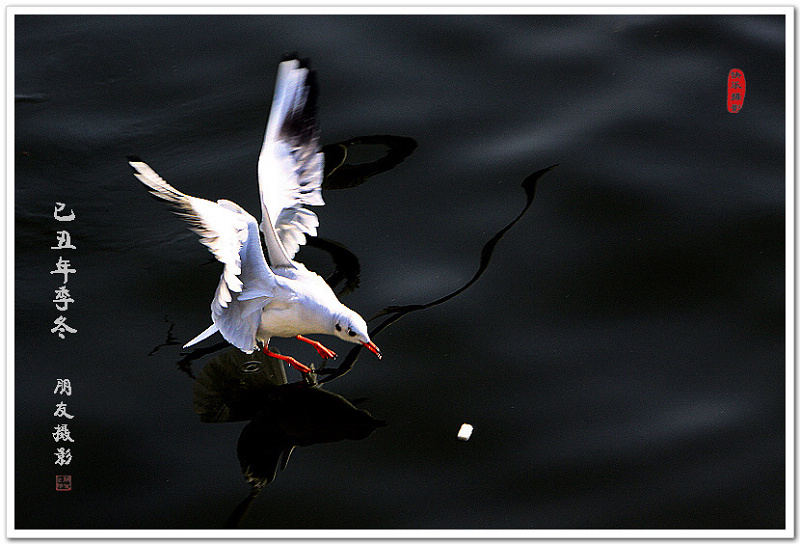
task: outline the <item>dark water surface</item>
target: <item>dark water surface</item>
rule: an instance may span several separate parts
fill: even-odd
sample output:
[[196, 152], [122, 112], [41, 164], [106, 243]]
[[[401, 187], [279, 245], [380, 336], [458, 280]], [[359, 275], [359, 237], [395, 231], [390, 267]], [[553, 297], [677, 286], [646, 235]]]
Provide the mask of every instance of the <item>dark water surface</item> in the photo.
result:
[[[250, 492], [236, 455], [241, 432], [274, 470], [281, 450], [297, 444], [287, 464], [249, 505], [240, 525], [246, 528], [364, 528], [387, 529], [783, 528], [785, 523], [785, 29], [783, 16], [17, 16], [16, 21], [15, 507], [17, 528], [221, 528]], [[193, 410], [193, 379], [217, 353], [187, 361], [180, 346], [209, 325], [209, 305], [221, 268], [182, 222], [147, 194], [126, 166], [126, 155], [139, 155], [174, 186], [197, 197], [231, 199], [258, 216], [256, 166], [279, 60], [292, 51], [309, 58], [319, 75], [322, 143], [386, 134], [414, 138], [418, 147], [398, 166], [348, 190], [326, 191], [319, 235], [345, 245], [360, 261], [360, 286], [342, 300], [367, 318], [390, 305], [426, 304], [463, 286], [479, 268], [481, 247], [519, 214], [527, 201], [521, 182], [536, 170], [561, 164], [540, 179], [532, 206], [496, 245], [483, 277], [451, 301], [406, 315], [375, 337], [384, 359], [362, 354], [350, 372], [323, 386], [331, 394], [300, 423], [249, 418], [286, 409], [285, 397], [308, 409], [275, 381], [238, 422], [206, 423]], [[74, 302], [64, 314], [76, 332], [62, 340], [49, 331], [60, 314], [51, 300], [62, 281], [50, 273], [61, 253], [76, 271], [67, 283]], [[73, 463], [54, 465], [55, 404], [67, 403]], [[726, 78], [733, 67], [744, 72], [748, 88], [741, 113], [726, 112]], [[310, 363], [319, 359], [313, 349], [296, 341], [275, 341], [277, 348]], [[326, 252], [305, 247], [300, 259], [327, 275], [333, 270]], [[50, 250], [61, 228], [68, 228], [76, 251]], [[53, 220], [54, 203], [63, 201], [77, 216], [70, 224]], [[55, 492], [55, 474], [71, 474], [73, 491]], [[52, 394], [59, 377], [72, 380], [71, 397]], [[476, 429], [468, 442], [455, 439], [464, 421]], [[364, 409], [379, 423], [363, 438]], [[341, 363], [350, 347], [328, 338]], [[300, 377], [292, 368], [284, 370], [290, 384]]]

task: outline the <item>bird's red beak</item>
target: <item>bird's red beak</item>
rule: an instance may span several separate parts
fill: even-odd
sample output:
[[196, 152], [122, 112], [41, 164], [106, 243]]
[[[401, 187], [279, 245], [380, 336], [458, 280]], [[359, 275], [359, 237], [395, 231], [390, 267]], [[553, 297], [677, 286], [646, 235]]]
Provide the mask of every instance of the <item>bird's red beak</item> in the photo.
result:
[[372, 341], [363, 343], [363, 345], [378, 357], [379, 359], [383, 357], [379, 349]]

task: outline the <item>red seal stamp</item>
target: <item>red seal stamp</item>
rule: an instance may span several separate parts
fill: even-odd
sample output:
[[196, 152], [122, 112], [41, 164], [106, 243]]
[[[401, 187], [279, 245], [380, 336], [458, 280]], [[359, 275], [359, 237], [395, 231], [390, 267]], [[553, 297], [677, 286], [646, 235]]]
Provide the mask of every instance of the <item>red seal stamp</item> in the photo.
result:
[[727, 110], [731, 113], [737, 113], [742, 109], [746, 89], [744, 73], [738, 69], [731, 69], [728, 76], [727, 93]]
[[71, 475], [56, 475], [56, 491], [69, 491], [72, 489], [71, 480]]

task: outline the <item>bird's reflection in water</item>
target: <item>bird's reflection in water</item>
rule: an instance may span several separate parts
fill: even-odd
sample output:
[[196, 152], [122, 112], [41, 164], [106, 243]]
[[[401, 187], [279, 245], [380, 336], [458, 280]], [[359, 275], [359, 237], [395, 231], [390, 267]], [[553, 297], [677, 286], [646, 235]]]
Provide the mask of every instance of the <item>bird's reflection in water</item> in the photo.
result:
[[295, 447], [346, 440], [362, 440], [387, 423], [373, 417], [340, 395], [300, 382], [288, 384], [283, 363], [260, 352], [246, 354], [235, 348], [229, 348], [206, 363], [193, 384], [193, 404], [202, 421], [212, 423], [248, 421], [241, 433], [237, 444], [237, 454], [242, 471], [251, 488], [250, 493], [236, 508], [226, 523], [226, 527], [238, 527], [248, 510], [251, 503], [287, 464], [291, 453]]

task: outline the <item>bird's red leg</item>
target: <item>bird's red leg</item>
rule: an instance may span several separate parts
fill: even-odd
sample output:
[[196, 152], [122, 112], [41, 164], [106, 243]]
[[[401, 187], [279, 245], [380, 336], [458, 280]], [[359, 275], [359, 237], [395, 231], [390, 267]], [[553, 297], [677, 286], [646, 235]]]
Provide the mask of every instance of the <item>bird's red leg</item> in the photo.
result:
[[282, 355], [271, 351], [268, 346], [263, 347], [263, 352], [268, 356], [276, 358], [283, 361], [287, 363], [301, 372], [307, 374], [311, 372], [311, 369], [289, 356]]
[[320, 356], [324, 359], [335, 358], [337, 354], [323, 345], [319, 342], [305, 337], [301, 335], [297, 335], [296, 338], [301, 341], [305, 342], [311, 345], [316, 349]]

